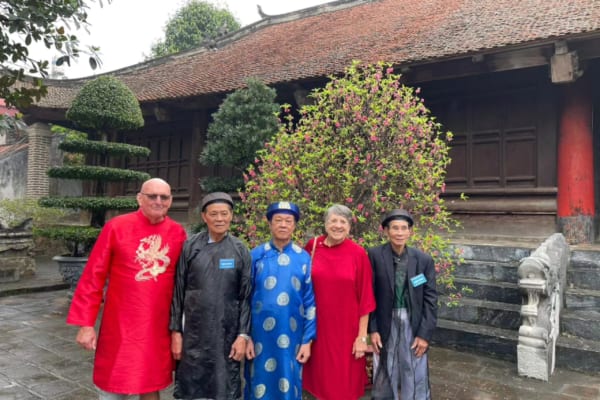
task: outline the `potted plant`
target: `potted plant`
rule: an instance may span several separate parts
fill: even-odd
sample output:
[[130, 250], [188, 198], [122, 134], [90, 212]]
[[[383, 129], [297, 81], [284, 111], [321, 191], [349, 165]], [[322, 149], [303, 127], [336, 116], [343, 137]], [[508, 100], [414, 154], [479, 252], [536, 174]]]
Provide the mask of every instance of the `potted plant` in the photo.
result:
[[62, 225], [43, 228], [36, 230], [36, 234], [63, 241], [70, 253], [54, 257], [65, 280], [71, 284], [71, 291], [75, 288], [90, 250], [107, 218], [107, 210], [129, 210], [137, 208], [136, 198], [130, 197], [109, 197], [108, 185], [116, 182], [143, 181], [151, 178], [147, 173], [118, 168], [126, 157], [147, 157], [150, 153], [150, 149], [117, 142], [119, 132], [136, 130], [143, 126], [144, 122], [139, 104], [132, 92], [117, 78], [110, 76], [101, 76], [83, 86], [65, 116], [78, 129], [86, 132], [82, 134], [74, 129], [55, 126], [52, 131], [63, 135], [64, 139], [59, 145], [60, 149], [72, 155], [80, 154], [85, 162], [51, 168], [46, 172], [52, 178], [85, 180], [89, 185], [90, 196], [76, 197], [61, 197], [51, 196], [42, 198], [39, 202], [41, 206], [87, 211], [89, 216], [89, 225]]

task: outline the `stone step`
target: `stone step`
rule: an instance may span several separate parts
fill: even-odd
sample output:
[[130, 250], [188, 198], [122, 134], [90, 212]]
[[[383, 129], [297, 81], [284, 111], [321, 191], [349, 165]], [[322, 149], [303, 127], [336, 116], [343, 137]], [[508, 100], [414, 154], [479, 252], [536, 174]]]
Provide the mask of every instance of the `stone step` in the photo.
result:
[[600, 307], [594, 308], [576, 310], [565, 309], [561, 312], [560, 323], [561, 327], [560, 328], [561, 335], [572, 337], [578, 337], [583, 339], [599, 341], [600, 343]]
[[489, 243], [484, 244], [480, 243], [469, 243], [457, 242], [451, 244], [451, 247], [461, 251], [461, 257], [465, 260], [492, 261], [493, 262], [514, 262], [518, 263], [521, 259], [530, 255], [537, 245], [526, 246], [512, 245], [496, 245]]
[[572, 288], [585, 289], [591, 290], [600, 291], [600, 268], [577, 268], [570, 266], [567, 271], [567, 283], [568, 287]]
[[585, 268], [595, 268], [600, 274], [600, 251], [588, 250], [574, 250], [571, 252], [570, 265], [576, 268], [582, 267]]
[[560, 335], [557, 341], [556, 352], [556, 367], [561, 368], [566, 368], [577, 371], [588, 373], [600, 374], [600, 341], [581, 339], [583, 338], [576, 338]]
[[594, 290], [600, 291], [600, 251], [590, 251], [574, 250], [571, 254], [570, 264], [567, 273], [567, 284], [572, 288]]
[[485, 280], [494, 281], [501, 281], [513, 283], [518, 282], [518, 274], [517, 276], [518, 263], [514, 262], [497, 262], [470, 260], [464, 260], [466, 261], [456, 267], [454, 276], [457, 278], [464, 278]]
[[20, 272], [18, 267], [7, 267], [3, 266], [1, 267], [0, 268], [0, 283], [4, 283], [17, 282], [20, 280]]
[[[462, 292], [465, 288], [470, 292], [463, 294], [463, 297], [504, 303], [517, 304], [522, 304], [521, 295], [517, 283], [499, 282], [493, 282], [475, 279], [461, 278], [455, 278], [455, 285], [458, 290]], [[443, 287], [438, 289], [441, 294], [447, 294], [447, 290]]]
[[516, 361], [516, 348], [518, 337], [518, 331], [480, 325], [457, 321], [453, 321], [440, 318], [433, 336], [433, 342], [443, 346], [457, 349], [474, 351], [492, 356], [496, 358], [512, 361]]
[[520, 309], [520, 305], [514, 304], [495, 302], [469, 298], [462, 298], [458, 306], [449, 307], [444, 304], [441, 305], [438, 311], [438, 317], [443, 319], [470, 323], [483, 325], [500, 328], [518, 330], [521, 323]]
[[581, 289], [573, 288], [567, 288], [565, 295], [565, 305], [567, 309], [574, 310], [579, 309], [600, 308], [600, 291], [596, 290]]
[[[437, 328], [433, 337], [433, 343], [443, 346], [468, 351], [473, 351], [491, 356], [495, 358], [517, 362], [518, 331], [489, 327], [462, 322], [439, 319]], [[556, 367], [570, 369], [582, 372], [596, 374], [600, 373], [600, 341], [589, 340], [564, 336], [559, 336], [556, 347]]]

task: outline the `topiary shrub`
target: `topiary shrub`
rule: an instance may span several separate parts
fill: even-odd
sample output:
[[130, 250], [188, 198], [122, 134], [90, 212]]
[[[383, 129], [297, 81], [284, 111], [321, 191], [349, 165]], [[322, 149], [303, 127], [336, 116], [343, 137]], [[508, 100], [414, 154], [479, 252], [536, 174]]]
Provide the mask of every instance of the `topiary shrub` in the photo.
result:
[[[118, 132], [135, 130], [143, 126], [144, 122], [138, 102], [133, 93], [119, 80], [110, 76], [102, 76], [84, 85], [65, 115], [76, 127], [86, 130], [85, 134], [69, 128], [57, 126], [52, 127], [53, 132], [64, 137], [58, 148], [70, 154], [69, 160], [78, 160], [68, 165], [50, 168], [47, 172], [50, 177], [65, 179], [77, 179], [91, 182], [92, 196], [80, 197], [46, 197], [39, 200], [39, 204], [44, 207], [84, 210], [90, 213], [90, 226], [56, 226], [35, 230], [38, 235], [62, 240], [69, 249], [71, 256], [78, 257], [87, 255], [106, 220], [107, 210], [129, 210], [137, 208], [136, 198], [131, 197], [107, 198], [108, 186], [111, 182], [143, 181], [151, 178], [147, 173], [123, 169], [114, 167], [122, 157], [146, 157], [151, 153], [149, 148], [107, 141], [109, 137], [116, 138]], [[85, 160], [95, 165], [81, 164]]]
[[114, 76], [101, 76], [83, 86], [66, 113], [66, 118], [75, 123], [79, 129], [91, 129], [97, 132], [106, 132], [136, 130], [144, 125], [144, 121], [138, 101], [130, 89]]
[[301, 119], [294, 125], [291, 115], [273, 140], [257, 153], [257, 166], [250, 166], [245, 176], [247, 180], [245, 188], [240, 194], [248, 223], [238, 234], [245, 235], [251, 246], [268, 239], [269, 231], [264, 216], [268, 203], [279, 200], [288, 200], [298, 203], [303, 215], [297, 226], [296, 233], [298, 239], [303, 241], [317, 234], [323, 225], [323, 212], [333, 203], [345, 204], [354, 211], [354, 221], [351, 233], [356, 241], [366, 247], [382, 243], [380, 221], [383, 213], [393, 208], [406, 208], [414, 215], [416, 224], [412, 244], [431, 254], [435, 260], [439, 283], [453, 289], [453, 272], [456, 258], [443, 234], [451, 231], [457, 226], [440, 197], [445, 188], [444, 181], [446, 169], [450, 161], [448, 143], [452, 138], [452, 133], [443, 131], [418, 96], [419, 90], [401, 85], [400, 78], [387, 63], [362, 66], [355, 61], [341, 77], [332, 77], [326, 88], [315, 90], [311, 95], [315, 102], [300, 109]]
[[244, 183], [242, 174], [254, 160], [256, 152], [277, 133], [279, 126], [277, 114], [281, 106], [275, 102], [276, 92], [257, 79], [249, 78], [247, 82], [247, 87], [229, 94], [220, 106], [217, 112], [213, 114], [213, 121], [209, 126], [207, 132], [207, 142], [199, 160], [204, 165], [219, 165], [233, 168], [239, 174], [229, 179], [218, 177], [206, 177], [201, 180], [201, 186], [205, 192], [220, 191], [230, 192], [239, 190]]

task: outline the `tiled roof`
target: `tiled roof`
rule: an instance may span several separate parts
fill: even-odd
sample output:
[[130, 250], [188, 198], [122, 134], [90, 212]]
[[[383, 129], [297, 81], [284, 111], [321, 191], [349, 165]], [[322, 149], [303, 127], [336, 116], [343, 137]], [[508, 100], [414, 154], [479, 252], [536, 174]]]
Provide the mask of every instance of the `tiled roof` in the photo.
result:
[[7, 107], [4, 99], [0, 99], [0, 115], [7, 115], [13, 117], [17, 114], [18, 110], [12, 107]]
[[28, 143], [15, 143], [17, 144], [7, 145], [0, 145], [0, 156], [4, 156], [8, 154], [12, 154], [16, 153], [25, 149], [28, 149], [29, 145]]
[[[563, 37], [574, 37], [591, 33], [600, 35], [600, 0], [361, 0], [353, 2], [342, 0], [297, 14], [299, 18], [287, 15], [251, 25], [221, 41], [214, 49], [202, 48], [130, 67], [114, 72], [134, 91], [141, 103], [232, 91], [243, 86], [246, 78], [252, 76], [259, 78], [268, 84], [272, 84], [319, 77], [342, 71], [354, 59], [372, 62], [382, 60], [397, 64], [418, 63], [443, 59], [516, 45], [527, 45]], [[48, 96], [37, 105], [44, 108], [66, 108], [85, 80], [52, 81]]]

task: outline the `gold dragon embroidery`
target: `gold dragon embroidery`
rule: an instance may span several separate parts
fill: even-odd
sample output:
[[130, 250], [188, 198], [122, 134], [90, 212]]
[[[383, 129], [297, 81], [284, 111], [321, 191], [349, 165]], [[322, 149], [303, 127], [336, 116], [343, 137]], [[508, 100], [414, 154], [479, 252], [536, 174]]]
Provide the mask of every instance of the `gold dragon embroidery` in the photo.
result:
[[167, 255], [169, 250], [168, 244], [161, 249], [162, 239], [160, 235], [152, 235], [141, 240], [136, 253], [136, 262], [141, 264], [142, 268], [135, 276], [136, 281], [145, 281], [151, 279], [157, 280], [157, 276], [165, 272], [170, 263], [170, 259]]

